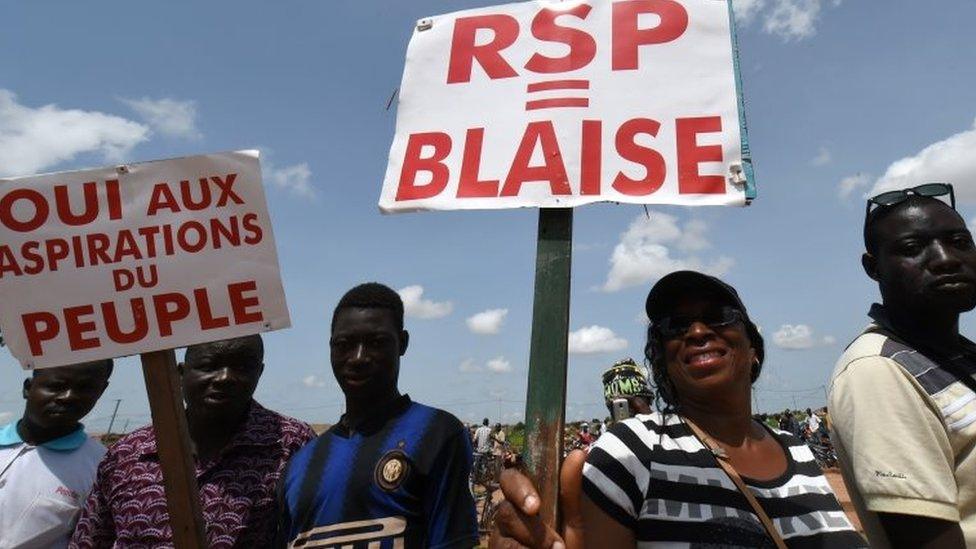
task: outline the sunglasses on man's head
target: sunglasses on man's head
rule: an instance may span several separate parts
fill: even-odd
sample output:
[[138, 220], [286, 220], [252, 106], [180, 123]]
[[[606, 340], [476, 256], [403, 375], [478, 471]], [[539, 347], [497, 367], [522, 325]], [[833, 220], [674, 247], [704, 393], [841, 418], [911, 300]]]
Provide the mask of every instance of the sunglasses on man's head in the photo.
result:
[[719, 308], [704, 311], [697, 315], [675, 315], [662, 317], [654, 323], [655, 330], [665, 339], [673, 339], [683, 336], [695, 322], [701, 322], [713, 330], [725, 328], [739, 322], [744, 322], [744, 315], [737, 309], [730, 306], [724, 306]]
[[872, 197], [867, 200], [866, 214], [870, 213], [873, 208], [894, 206], [907, 200], [911, 195], [915, 195], [925, 197], [934, 197], [949, 196], [949, 206], [955, 209], [955, 204], [954, 193], [952, 185], [947, 183], [927, 183], [916, 187], [899, 190], [884, 192]]

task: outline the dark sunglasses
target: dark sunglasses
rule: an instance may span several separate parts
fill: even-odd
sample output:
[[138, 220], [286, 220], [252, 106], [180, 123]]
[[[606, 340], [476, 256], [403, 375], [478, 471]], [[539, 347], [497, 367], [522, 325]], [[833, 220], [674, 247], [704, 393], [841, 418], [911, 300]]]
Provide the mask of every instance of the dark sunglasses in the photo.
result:
[[934, 197], [949, 196], [949, 205], [955, 210], [955, 202], [953, 186], [947, 183], [927, 183], [916, 187], [899, 190], [884, 192], [872, 197], [867, 200], [866, 215], [870, 213], [873, 208], [894, 206], [907, 200], [911, 195], [915, 195], [925, 197]]
[[690, 316], [679, 315], [662, 317], [654, 323], [654, 329], [665, 339], [674, 339], [683, 336], [695, 322], [700, 322], [714, 330], [721, 329], [744, 321], [744, 315], [737, 309], [730, 306], [724, 306], [719, 308], [705, 311], [698, 315]]

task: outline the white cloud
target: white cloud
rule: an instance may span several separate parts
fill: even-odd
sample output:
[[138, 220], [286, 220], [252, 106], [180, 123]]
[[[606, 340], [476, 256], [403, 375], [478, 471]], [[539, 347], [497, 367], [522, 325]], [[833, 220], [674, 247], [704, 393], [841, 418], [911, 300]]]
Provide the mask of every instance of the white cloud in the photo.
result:
[[772, 335], [774, 344], [782, 348], [790, 350], [796, 350], [809, 349], [821, 345], [829, 346], [836, 343], [836, 339], [832, 336], [828, 335], [818, 339], [814, 336], [814, 330], [809, 326], [805, 324], [789, 325], [791, 324], [784, 324]]
[[773, 335], [773, 340], [776, 345], [782, 348], [795, 350], [802, 349], [806, 349], [814, 347], [813, 332], [809, 326], [802, 324], [795, 325], [783, 324]]
[[43, 171], [59, 164], [73, 159], [79, 154], [98, 153], [108, 162], [122, 162], [135, 146], [147, 140], [150, 133], [149, 127], [124, 118], [95, 111], [64, 109], [54, 104], [33, 108], [19, 103], [15, 93], [0, 87], [0, 172], [0, 176], [27, 175]]
[[613, 352], [622, 350], [626, 348], [628, 344], [626, 340], [616, 335], [611, 329], [596, 325], [592, 325], [569, 333], [568, 340], [568, 347], [569, 353], [576, 354], [589, 354]]
[[311, 171], [307, 163], [301, 163], [279, 168], [268, 160], [263, 163], [263, 169], [264, 179], [270, 183], [275, 187], [289, 192], [298, 196], [310, 198], [316, 195], [315, 189], [311, 184]]
[[818, 151], [817, 155], [810, 161], [811, 165], [816, 166], [824, 166], [828, 164], [832, 161], [832, 155], [830, 151], [825, 147], [821, 146]]
[[485, 311], [478, 313], [466, 319], [466, 323], [471, 332], [478, 334], [487, 335], [498, 334], [509, 309], [490, 309]]
[[315, 375], [309, 375], [302, 379], [302, 382], [305, 386], [315, 388], [324, 387], [326, 382]]
[[433, 319], [445, 317], [451, 313], [453, 309], [453, 305], [450, 301], [439, 302], [423, 299], [424, 289], [422, 285], [413, 285], [397, 290], [404, 303], [405, 315], [409, 317], [413, 317], [423, 319]]
[[816, 25], [821, 9], [821, 0], [774, 0], [770, 10], [765, 15], [763, 26], [765, 32], [776, 35], [787, 41], [794, 40], [799, 40], [812, 37], [816, 32]]
[[734, 6], [737, 22], [743, 26], [748, 26], [755, 22], [761, 21], [762, 29], [765, 33], [777, 36], [786, 42], [807, 39], [815, 35], [818, 22], [825, 4], [829, 4], [833, 8], [839, 7], [843, 0], [734, 0]]
[[976, 120], [971, 128], [925, 147], [915, 155], [903, 158], [892, 163], [881, 177], [877, 179], [868, 195], [871, 196], [889, 190], [916, 186], [926, 182], [946, 182], [954, 184], [957, 200], [976, 202], [976, 154]]
[[733, 6], [736, 20], [743, 25], [747, 25], [753, 22], [759, 13], [766, 5], [766, 0], [734, 0]]
[[6, 423], [12, 418], [14, 414], [11, 412], [0, 412], [0, 424], [4, 424]]
[[856, 174], [858, 175], [849, 176], [842, 179], [838, 186], [838, 195], [841, 200], [846, 200], [858, 189], [866, 187], [869, 184], [870, 180], [869, 176], [862, 174]]
[[512, 367], [510, 361], [509, 361], [503, 357], [499, 356], [488, 361], [486, 365], [488, 370], [495, 373], [507, 373], [512, 371]]
[[707, 263], [697, 256], [673, 257], [670, 245], [683, 252], [701, 251], [710, 245], [706, 237], [707, 225], [701, 220], [689, 220], [682, 229], [676, 218], [667, 214], [651, 212], [649, 218], [639, 215], [622, 235], [619, 243], [615, 246], [610, 259], [611, 268], [601, 289], [609, 293], [633, 286], [645, 284], [675, 270], [690, 269], [703, 271], [716, 275], [724, 274], [735, 263], [731, 258], [723, 256]]
[[686, 222], [680, 237], [676, 244], [677, 249], [686, 253], [690, 253], [704, 250], [710, 247], [711, 245], [707, 238], [708, 225], [704, 221], [693, 219]]
[[[474, 360], [470, 358], [464, 360], [458, 367], [459, 371], [465, 373], [475, 373], [482, 372], [486, 370], [493, 373], [506, 373], [514, 371], [510, 361], [506, 359], [501, 355], [490, 360], [488, 360], [484, 367], [480, 365]], [[491, 393], [496, 398], [503, 395]]]
[[202, 133], [197, 129], [196, 124], [197, 111], [195, 102], [191, 100], [181, 101], [169, 98], [155, 99], [144, 97], [140, 99], [120, 99], [131, 108], [154, 130], [166, 136], [198, 140], [202, 138]]
[[641, 310], [634, 318], [634, 321], [638, 324], [646, 328], [648, 326], [650, 321], [645, 311]]

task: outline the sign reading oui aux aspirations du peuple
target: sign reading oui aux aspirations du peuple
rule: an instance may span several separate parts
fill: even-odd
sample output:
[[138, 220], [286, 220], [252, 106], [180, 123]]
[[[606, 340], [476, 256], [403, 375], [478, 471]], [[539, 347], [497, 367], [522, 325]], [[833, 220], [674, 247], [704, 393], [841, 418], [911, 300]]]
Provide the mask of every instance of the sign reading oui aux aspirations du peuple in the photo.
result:
[[599, 201], [701, 205], [741, 205], [754, 196], [750, 165], [743, 166], [744, 125], [737, 80], [730, 7], [727, 0], [626, 0], [552, 1], [538, 0], [441, 15], [418, 21], [409, 45], [399, 97], [397, 125], [379, 205], [384, 213], [429, 209], [482, 209], [524, 207], [569, 207]]
[[0, 180], [0, 328], [11, 351], [26, 368], [39, 368], [154, 351], [288, 327], [290, 322], [281, 281], [273, 235], [262, 185], [257, 151], [242, 151], [141, 163], [111, 168], [50, 174]]

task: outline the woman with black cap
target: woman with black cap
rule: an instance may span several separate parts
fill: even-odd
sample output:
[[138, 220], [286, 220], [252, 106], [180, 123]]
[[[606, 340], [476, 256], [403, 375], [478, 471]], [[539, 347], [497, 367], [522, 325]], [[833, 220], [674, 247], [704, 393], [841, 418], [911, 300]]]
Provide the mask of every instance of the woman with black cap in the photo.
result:
[[657, 412], [638, 416], [615, 424], [592, 447], [583, 468], [581, 514], [565, 541], [570, 547], [579, 546], [581, 536], [588, 548], [685, 546], [696, 547], [866, 547], [845, 515], [807, 446], [787, 432], [775, 431], [751, 418], [751, 386], [761, 372], [764, 356], [763, 340], [734, 288], [716, 278], [687, 270], [666, 275], [651, 290], [645, 302], [649, 323], [645, 353], [653, 379]]

